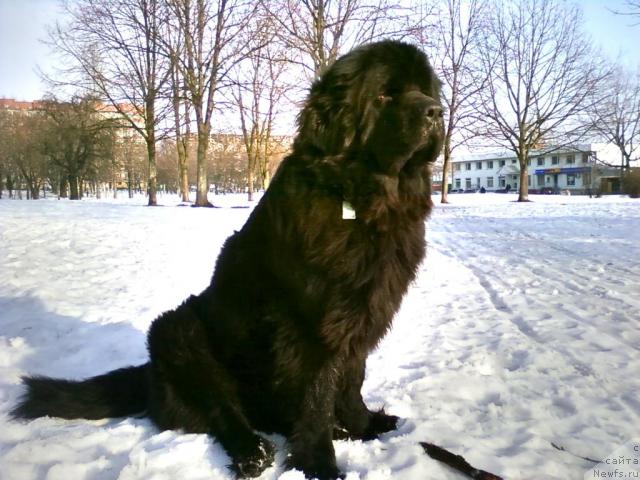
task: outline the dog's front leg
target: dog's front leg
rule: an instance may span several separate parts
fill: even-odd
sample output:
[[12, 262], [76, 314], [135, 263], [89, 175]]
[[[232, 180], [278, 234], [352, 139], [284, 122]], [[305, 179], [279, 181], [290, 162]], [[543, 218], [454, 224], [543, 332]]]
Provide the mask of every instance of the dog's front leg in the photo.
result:
[[334, 433], [334, 438], [339, 439], [347, 438], [369, 440], [376, 438], [381, 434], [396, 429], [398, 417], [386, 414], [384, 410], [376, 411], [370, 411], [365, 404], [361, 394], [361, 390], [365, 376], [366, 357], [358, 357], [354, 356], [347, 361], [337, 389], [335, 402], [337, 419], [337, 427]]
[[303, 471], [308, 478], [317, 478], [321, 480], [332, 480], [345, 477], [339, 471], [336, 464], [335, 453], [332, 441], [335, 418], [334, 414], [337, 374], [334, 366], [326, 365], [319, 369], [309, 383], [303, 395], [298, 416], [294, 424], [290, 442], [291, 453], [288, 462], [288, 466]]

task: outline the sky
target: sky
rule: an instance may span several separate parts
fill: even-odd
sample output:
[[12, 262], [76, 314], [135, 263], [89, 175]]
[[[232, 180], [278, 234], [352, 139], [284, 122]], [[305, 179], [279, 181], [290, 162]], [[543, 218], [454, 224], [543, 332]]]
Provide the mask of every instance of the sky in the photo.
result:
[[[37, 72], [38, 68], [50, 73], [56, 65], [56, 56], [40, 41], [46, 37], [47, 25], [53, 25], [60, 15], [57, 0], [0, 0], [0, 98], [14, 98], [20, 100], [34, 100], [42, 97], [47, 91]], [[613, 14], [608, 9], [624, 9], [624, 0], [584, 0], [580, 2], [584, 11], [586, 31], [609, 57], [615, 58], [619, 56], [622, 63], [633, 68], [640, 65], [640, 50], [635, 46], [640, 45], [640, 25], [632, 25], [633, 21], [628, 17]]]

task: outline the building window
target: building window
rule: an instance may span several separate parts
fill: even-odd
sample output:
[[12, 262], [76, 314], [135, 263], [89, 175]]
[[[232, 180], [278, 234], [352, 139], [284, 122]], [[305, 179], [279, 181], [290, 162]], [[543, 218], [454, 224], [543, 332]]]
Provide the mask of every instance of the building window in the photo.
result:
[[528, 186], [531, 186], [531, 175], [528, 175]]
[[487, 168], [489, 169], [493, 169], [493, 161], [488, 161], [487, 164]]
[[465, 170], [471, 170], [471, 163], [469, 162], [468, 161], [465, 165]]
[[482, 169], [482, 163], [483, 162], [480, 161], [476, 162], [476, 169]]
[[559, 165], [559, 157], [557, 156], [553, 156], [551, 157], [552, 159], [552, 165]]
[[570, 186], [575, 186], [575, 175], [573, 174], [567, 174], [567, 185]]
[[455, 179], [455, 187], [456, 189], [460, 189], [461, 187], [461, 181], [458, 177], [458, 179]]
[[499, 166], [501, 167], [505, 166], [505, 162], [506, 161], [502, 160], [500, 161], [499, 162]]
[[506, 184], [505, 177], [501, 176], [500, 178], [499, 176], [499, 186], [503, 188], [507, 185]]
[[531, 166], [532, 162], [531, 159], [528, 159], [527, 162], [527, 166]]
[[588, 163], [588, 155], [587, 153], [583, 153], [582, 156], [582, 163]]
[[571, 154], [572, 155], [567, 155], [566, 159], [566, 163], [569, 164], [574, 164], [575, 162], [575, 155]]
[[455, 163], [454, 166], [454, 171], [460, 171], [461, 169], [461, 165], [459, 163]]
[[471, 189], [471, 180], [470, 178], [466, 178], [465, 181], [465, 189]]
[[517, 162], [517, 160], [516, 159], [512, 159], [511, 162], [511, 164], [516, 164]]
[[478, 178], [476, 180], [476, 188], [478, 188], [479, 189], [481, 185], [481, 180], [482, 179]]
[[539, 157], [537, 160], [537, 165], [540, 166], [544, 166], [545, 162], [544, 157]]
[[537, 186], [544, 186], [544, 175], [537, 175]]
[[494, 186], [494, 178], [492, 177], [487, 177], [487, 187], [489, 188], [493, 188]]

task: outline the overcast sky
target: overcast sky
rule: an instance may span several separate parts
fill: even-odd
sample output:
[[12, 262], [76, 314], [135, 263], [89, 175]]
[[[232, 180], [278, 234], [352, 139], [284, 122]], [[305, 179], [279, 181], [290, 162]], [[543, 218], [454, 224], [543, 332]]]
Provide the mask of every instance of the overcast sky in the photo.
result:
[[[54, 23], [58, 15], [58, 0], [0, 0], [0, 97], [15, 98], [21, 100], [34, 100], [42, 97], [46, 89], [36, 73], [38, 66], [45, 71], [51, 71], [56, 61], [49, 49], [38, 40], [46, 37], [46, 26]], [[583, 7], [586, 23], [586, 30], [608, 55], [614, 58], [620, 55], [621, 60], [630, 67], [640, 66], [640, 25], [633, 26], [630, 18], [612, 14], [607, 8], [623, 8], [623, 0], [583, 0], [579, 2]]]

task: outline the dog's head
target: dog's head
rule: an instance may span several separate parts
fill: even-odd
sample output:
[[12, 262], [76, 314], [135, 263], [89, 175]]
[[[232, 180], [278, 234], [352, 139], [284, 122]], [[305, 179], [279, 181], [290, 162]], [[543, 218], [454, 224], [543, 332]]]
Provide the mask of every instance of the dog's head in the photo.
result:
[[395, 173], [409, 164], [422, 164], [435, 161], [440, 151], [444, 135], [443, 126], [443, 112], [440, 102], [440, 83], [423, 53], [412, 45], [395, 41], [384, 41], [360, 47], [338, 59], [312, 86], [307, 102], [298, 118], [299, 132], [298, 141], [304, 141], [328, 156], [357, 151], [365, 154], [370, 168], [381, 173]]

